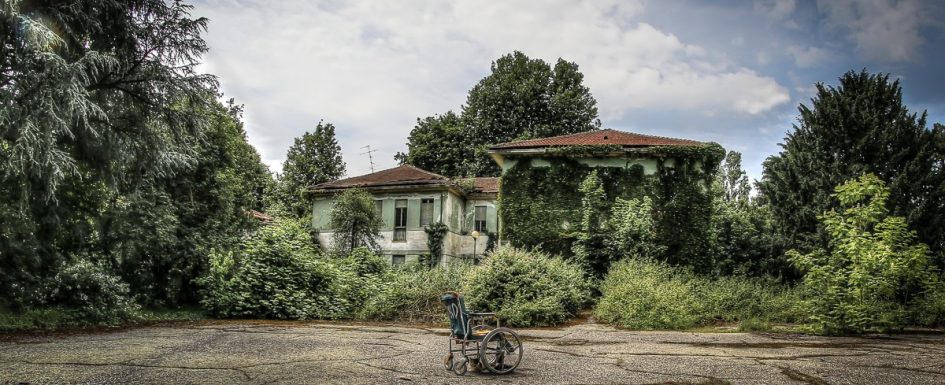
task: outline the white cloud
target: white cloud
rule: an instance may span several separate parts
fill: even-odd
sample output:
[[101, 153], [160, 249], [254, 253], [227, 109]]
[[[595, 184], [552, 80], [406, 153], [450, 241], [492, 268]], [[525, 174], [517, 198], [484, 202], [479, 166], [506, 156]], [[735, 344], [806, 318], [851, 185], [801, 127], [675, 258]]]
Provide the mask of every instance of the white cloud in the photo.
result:
[[796, 6], [795, 0], [766, 0], [762, 1], [758, 1], [754, 3], [754, 9], [765, 14], [770, 18], [776, 20], [783, 20], [788, 18], [794, 13]]
[[360, 147], [369, 144], [378, 149], [382, 167], [393, 166], [393, 153], [402, 149], [416, 118], [459, 108], [469, 88], [489, 72], [490, 61], [515, 49], [552, 62], [560, 57], [577, 62], [597, 100], [604, 123], [643, 109], [666, 110], [702, 114], [760, 114], [790, 100], [789, 92], [773, 79], [722, 59], [703, 47], [683, 42], [675, 36], [639, 20], [645, 8], [638, 2], [615, 1], [581, 2], [568, 0], [509, 2], [456, 1], [366, 2], [314, 2], [294, 0], [256, 4], [235, 1], [215, 0], [197, 4], [196, 15], [210, 17], [208, 70], [220, 76], [225, 93], [246, 104], [247, 124], [251, 140], [276, 171], [291, 140], [323, 119], [336, 124], [350, 175], [367, 172], [367, 160], [359, 156]]
[[793, 56], [796, 66], [803, 68], [809, 68], [820, 64], [833, 58], [835, 56], [829, 51], [820, 47], [810, 46], [808, 47], [792, 46], [787, 50], [790, 55]]
[[917, 55], [918, 49], [924, 42], [919, 30], [927, 21], [924, 12], [925, 7], [916, 0], [880, 0], [868, 1], [846, 0], [820, 0], [818, 6], [826, 15], [830, 23], [835, 25], [847, 32], [849, 39], [854, 42], [858, 51], [868, 58], [882, 61], [903, 62], [911, 60]]

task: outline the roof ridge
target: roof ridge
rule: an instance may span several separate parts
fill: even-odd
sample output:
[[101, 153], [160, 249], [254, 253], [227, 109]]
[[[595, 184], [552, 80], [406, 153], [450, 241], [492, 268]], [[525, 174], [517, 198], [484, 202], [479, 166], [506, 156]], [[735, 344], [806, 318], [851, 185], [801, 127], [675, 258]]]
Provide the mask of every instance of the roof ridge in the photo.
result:
[[[405, 166], [421, 172], [435, 176], [442, 179], [448, 180], [451, 179], [440, 174], [429, 171], [409, 164], [403, 164], [399, 166], [394, 168], [388, 169], [387, 170], [391, 170]], [[366, 174], [369, 175], [371, 174]]]
[[[603, 134], [606, 141], [606, 135], [610, 134], [633, 138], [662, 140], [668, 142], [680, 142], [674, 145], [691, 144], [697, 144], [701, 142], [694, 140], [646, 134], [619, 130], [612, 128], [601, 129], [577, 133], [540, 138], [527, 139], [501, 143], [490, 146], [490, 149], [499, 149], [520, 147], [532, 145], [546, 147], [544, 146], [564, 145], [560, 143], [556, 144], [550, 144], [550, 142], [566, 142], [570, 139], [575, 142], [581, 141], [582, 137], [588, 137], [599, 136]], [[639, 144], [652, 146], [661, 144], [653, 143], [648, 144], [643, 143]], [[673, 145], [671, 144], [662, 144], [663, 145]]]

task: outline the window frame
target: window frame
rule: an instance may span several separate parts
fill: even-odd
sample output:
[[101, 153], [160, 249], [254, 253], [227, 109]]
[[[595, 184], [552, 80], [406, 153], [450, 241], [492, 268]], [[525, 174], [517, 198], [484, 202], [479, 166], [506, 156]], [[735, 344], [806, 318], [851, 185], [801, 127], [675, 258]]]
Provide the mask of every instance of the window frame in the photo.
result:
[[[406, 255], [400, 254], [394, 254], [396, 255], [391, 255], [391, 265], [394, 266], [401, 266], [405, 264], [406, 264]], [[398, 264], [398, 259], [400, 259], [400, 261]]]
[[407, 220], [408, 204], [407, 199], [396, 199], [394, 205], [395, 210], [394, 221], [394, 226], [392, 242], [406, 242], [406, 234]]
[[434, 215], [434, 198], [422, 198], [420, 201], [420, 226], [422, 227], [431, 225], [433, 223]]
[[[475, 205], [474, 208], [474, 230], [478, 232], [488, 232], [487, 225], [488, 210], [488, 206], [484, 205]], [[480, 221], [479, 217], [480, 207], [482, 210], [482, 218]]]

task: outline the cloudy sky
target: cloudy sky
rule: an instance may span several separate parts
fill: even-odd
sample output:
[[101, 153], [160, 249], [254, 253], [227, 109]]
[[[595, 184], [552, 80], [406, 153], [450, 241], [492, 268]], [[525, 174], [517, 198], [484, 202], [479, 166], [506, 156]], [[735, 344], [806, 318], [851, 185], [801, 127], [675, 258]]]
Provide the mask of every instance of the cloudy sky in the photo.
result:
[[932, 0], [817, 1], [773, 0], [708, 2], [700, 1], [483, 1], [422, 1], [198, 0], [193, 14], [210, 18], [204, 71], [218, 75], [224, 92], [245, 105], [248, 136], [272, 170], [278, 172], [291, 141], [321, 120], [335, 124], [350, 177], [370, 172], [364, 145], [377, 150], [373, 157], [377, 169], [395, 166], [394, 153], [406, 150], [405, 141], [417, 118], [460, 109], [470, 88], [488, 73], [492, 60], [515, 50], [552, 62], [559, 57], [578, 63], [597, 102], [603, 126], [620, 130], [717, 142], [744, 155], [744, 165], [751, 178], [760, 178], [763, 159], [779, 150], [778, 145], [795, 120], [798, 103], [809, 103], [815, 82], [833, 83], [850, 68], [889, 73], [902, 80], [906, 102], [913, 111], [928, 110], [930, 122], [945, 122], [945, 2]]

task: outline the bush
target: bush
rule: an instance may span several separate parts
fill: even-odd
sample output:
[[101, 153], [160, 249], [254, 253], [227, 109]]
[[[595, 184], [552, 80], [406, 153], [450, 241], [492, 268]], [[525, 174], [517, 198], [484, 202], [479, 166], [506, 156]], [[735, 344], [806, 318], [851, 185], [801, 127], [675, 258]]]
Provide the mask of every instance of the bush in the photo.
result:
[[335, 317], [353, 318], [370, 298], [375, 297], [391, 281], [388, 277], [389, 263], [383, 258], [375, 254], [365, 247], [355, 248], [349, 256], [330, 260], [337, 268], [339, 273], [333, 287], [336, 302], [343, 306], [344, 310]]
[[505, 246], [492, 254], [483, 265], [473, 268], [464, 280], [467, 306], [478, 311], [496, 312], [498, 317], [511, 326], [541, 326], [557, 324], [565, 321], [576, 314], [589, 299], [591, 284], [585, 276], [581, 267], [576, 264], [538, 252], [530, 252]]
[[110, 273], [111, 270], [99, 263], [90, 261], [90, 256], [83, 256], [62, 267], [48, 284], [46, 300], [47, 305], [60, 308], [74, 324], [92, 324], [96, 323], [109, 324], [131, 319], [139, 306], [131, 300], [129, 294], [129, 286], [117, 276]]
[[697, 275], [688, 270], [672, 267], [665, 263], [641, 259], [628, 259], [614, 265], [601, 286], [602, 296], [594, 313], [598, 319], [624, 327], [636, 329], [686, 329], [719, 321], [782, 322], [794, 322], [798, 317], [797, 305], [799, 298], [795, 291], [766, 280], [741, 277], [728, 277], [713, 279]]
[[440, 301], [440, 297], [444, 292], [453, 291], [461, 291], [462, 278], [469, 269], [468, 265], [462, 264], [455, 264], [445, 268], [428, 268], [419, 264], [412, 264], [390, 271], [383, 277], [385, 284], [374, 295], [369, 297], [358, 314], [358, 318], [370, 320], [387, 320], [430, 323], [443, 322], [447, 319], [444, 307]]
[[339, 284], [344, 273], [328, 260], [319, 258], [304, 227], [296, 221], [281, 219], [246, 238], [236, 252], [211, 252], [209, 273], [199, 280], [204, 297], [201, 302], [211, 314], [220, 317], [237, 317], [295, 319], [334, 318], [342, 317], [350, 312], [348, 296], [340, 295], [348, 288]]
[[941, 308], [936, 297], [941, 291], [941, 282], [930, 260], [929, 247], [917, 241], [916, 233], [908, 229], [905, 218], [889, 216], [886, 202], [890, 192], [883, 181], [872, 173], [837, 187], [835, 197], [839, 200], [841, 211], [832, 210], [820, 217], [830, 238], [830, 250], [821, 249], [805, 255], [792, 250], [789, 254], [791, 260], [806, 272], [803, 283], [812, 295], [805, 303], [810, 319], [818, 331], [831, 334], [860, 333], [870, 331], [890, 332], [916, 322], [941, 322], [921, 314], [916, 320], [916, 309], [924, 309], [934, 314]]

